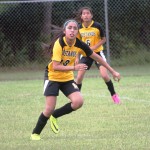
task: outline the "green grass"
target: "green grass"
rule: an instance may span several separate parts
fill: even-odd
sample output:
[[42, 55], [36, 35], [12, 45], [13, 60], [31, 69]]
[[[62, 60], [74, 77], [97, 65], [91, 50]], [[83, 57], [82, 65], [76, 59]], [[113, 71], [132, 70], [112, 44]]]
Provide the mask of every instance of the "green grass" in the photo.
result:
[[[22, 67], [24, 66], [17, 68], [0, 68], [0, 81], [15, 80], [28, 80], [39, 79], [43, 80], [44, 76], [45, 63], [44, 65], [38, 66], [33, 65], [29, 65], [26, 67]], [[122, 76], [146, 76], [150, 75], [150, 64], [146, 64], [142, 65], [136, 65], [126, 66], [114, 67], [113, 65], [114, 69], [115, 69], [120, 72]], [[97, 68], [93, 65], [91, 70], [86, 72], [85, 77], [91, 78], [92, 77], [97, 77], [99, 76]], [[75, 76], [76, 74], [78, 72], [75, 72]]]
[[[42, 93], [43, 91], [43, 80], [31, 80], [9, 81], [0, 81], [0, 115], [1, 113], [0, 124], [1, 133], [0, 138], [0, 149], [3, 150], [71, 150], [141, 150], [148, 150], [150, 147], [150, 93], [150, 75], [144, 76], [124, 76], [119, 83], [114, 82], [115, 87], [120, 96], [122, 101], [122, 105], [114, 105], [102, 79], [96, 78], [85, 78], [82, 91], [85, 100], [82, 108], [68, 115], [59, 118], [59, 125], [61, 130], [58, 136], [54, 134], [49, 127], [49, 121], [41, 134], [43, 140], [39, 141], [30, 141], [30, 135], [35, 125], [40, 114], [44, 108], [45, 99]], [[68, 102], [64, 95], [60, 94], [57, 101], [57, 107], [61, 106]]]

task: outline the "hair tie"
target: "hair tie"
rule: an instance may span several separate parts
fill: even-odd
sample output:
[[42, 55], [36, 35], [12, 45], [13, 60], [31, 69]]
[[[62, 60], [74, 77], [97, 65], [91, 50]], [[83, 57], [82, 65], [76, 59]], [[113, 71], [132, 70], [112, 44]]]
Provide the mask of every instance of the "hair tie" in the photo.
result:
[[70, 19], [72, 20], [68, 20], [64, 23], [63, 28], [65, 28], [68, 24], [70, 22], [75, 22], [78, 27], [78, 24], [76, 20]]

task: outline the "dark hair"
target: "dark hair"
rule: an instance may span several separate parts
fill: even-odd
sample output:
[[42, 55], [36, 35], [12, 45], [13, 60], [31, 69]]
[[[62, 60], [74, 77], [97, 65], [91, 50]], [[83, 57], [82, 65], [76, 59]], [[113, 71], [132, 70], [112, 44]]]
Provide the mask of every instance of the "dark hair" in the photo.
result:
[[78, 11], [74, 12], [73, 15], [76, 21], [80, 23], [82, 23], [81, 15], [82, 15], [83, 10], [89, 10], [92, 15], [93, 15], [93, 12], [91, 8], [86, 6], [85, 7], [81, 7]]
[[50, 43], [50, 44], [41, 43], [41, 46], [43, 50], [43, 55], [47, 57], [48, 55], [48, 58], [51, 58], [53, 53], [53, 50], [52, 52], [54, 44], [56, 40], [60, 37], [65, 35], [63, 31], [63, 28], [59, 27], [55, 25], [50, 25], [51, 27], [51, 33], [50, 33], [52, 37]]
[[75, 22], [77, 25], [78, 27], [78, 24], [75, 19], [69, 19], [67, 20], [66, 20], [62, 27], [59, 27], [55, 25], [51, 25], [50, 24], [51, 28], [52, 39], [49, 45], [44, 43], [41, 44], [42, 47], [44, 51], [44, 55], [45, 54], [50, 56], [51, 59], [51, 57], [53, 53], [54, 52], [52, 52], [55, 41], [60, 37], [61, 37], [65, 36], [64, 31], [69, 22]]

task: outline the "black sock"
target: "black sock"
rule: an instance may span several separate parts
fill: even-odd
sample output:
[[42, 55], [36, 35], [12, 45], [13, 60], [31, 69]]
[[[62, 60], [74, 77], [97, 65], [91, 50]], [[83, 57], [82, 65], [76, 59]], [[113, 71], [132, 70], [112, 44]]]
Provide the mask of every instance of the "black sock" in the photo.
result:
[[40, 115], [35, 128], [33, 130], [32, 134], [37, 133], [35, 134], [40, 134], [43, 129], [44, 128], [46, 124], [48, 119], [49, 119], [47, 116], [46, 118], [42, 112], [41, 115]]
[[115, 92], [113, 84], [111, 80], [109, 82], [105, 82], [112, 97], [115, 93]]
[[70, 113], [73, 111], [74, 111], [71, 106], [71, 103], [67, 103], [67, 104], [58, 109], [55, 110], [52, 115], [53, 115], [53, 117], [57, 118]]
[[77, 84], [78, 87], [81, 92], [82, 84], [82, 82], [81, 84]]

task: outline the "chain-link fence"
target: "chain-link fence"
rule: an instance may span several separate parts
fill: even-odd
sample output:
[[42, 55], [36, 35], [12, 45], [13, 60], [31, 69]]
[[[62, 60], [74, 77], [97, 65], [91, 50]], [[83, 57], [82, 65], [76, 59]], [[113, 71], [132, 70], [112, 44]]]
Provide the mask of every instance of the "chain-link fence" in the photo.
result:
[[67, 18], [73, 18], [73, 13], [81, 7], [86, 6], [92, 7], [94, 15], [94, 20], [101, 23], [106, 32], [107, 38], [107, 44], [104, 46], [107, 51], [107, 58], [111, 65], [116, 66], [125, 66], [138, 65], [138, 69], [144, 65], [150, 64], [150, 17], [150, 0], [92, 0], [94, 1], [86, 0], [64, 0], [66, 1], [58, 0], [36, 1], [0, 1], [0, 68], [1, 72], [12, 71], [16, 69], [22, 71], [29, 68], [32, 70], [35, 69], [39, 69], [46, 65], [48, 61], [45, 57], [43, 53], [43, 49], [41, 47], [41, 42], [48, 43], [51, 41], [51, 31], [50, 24], [61, 26]]

